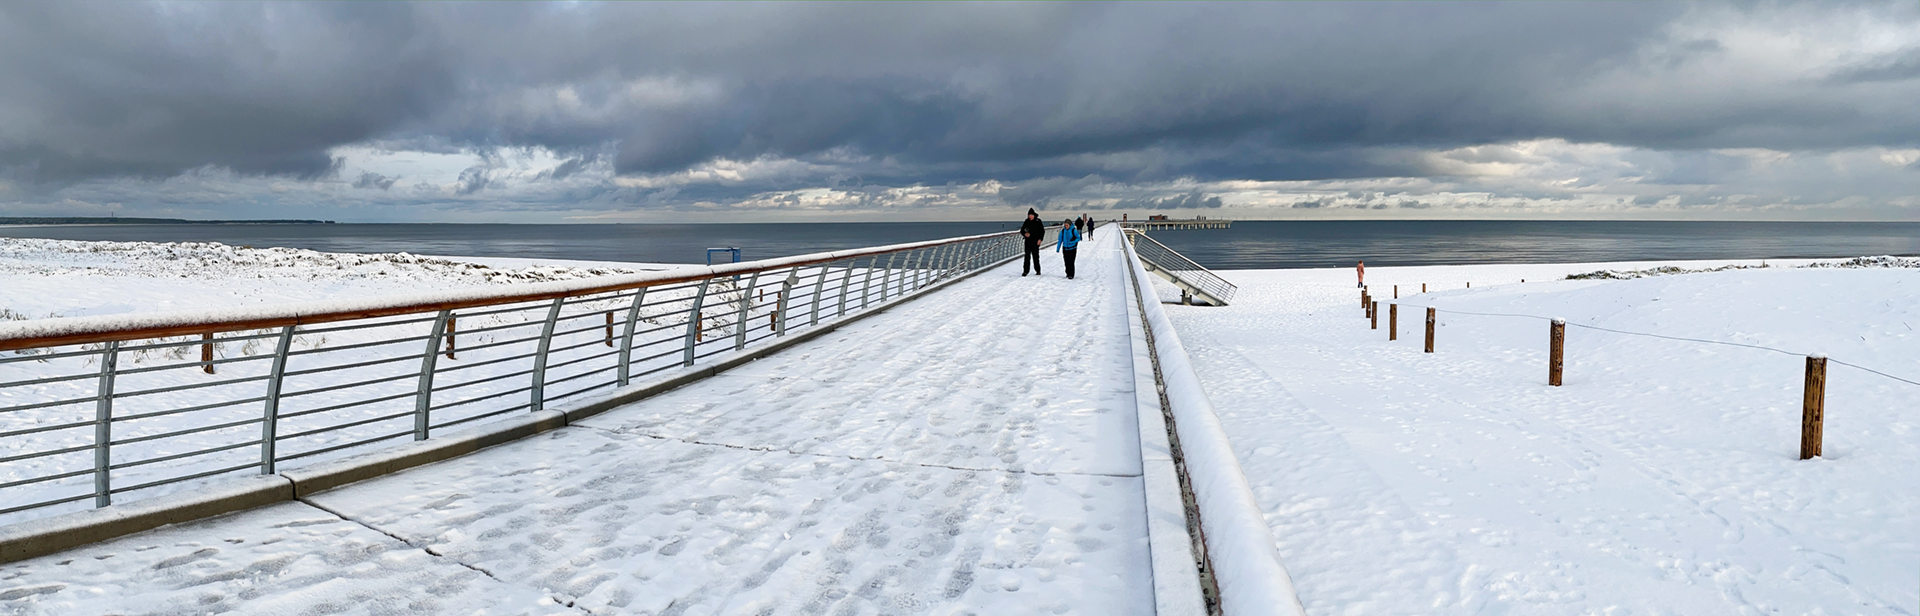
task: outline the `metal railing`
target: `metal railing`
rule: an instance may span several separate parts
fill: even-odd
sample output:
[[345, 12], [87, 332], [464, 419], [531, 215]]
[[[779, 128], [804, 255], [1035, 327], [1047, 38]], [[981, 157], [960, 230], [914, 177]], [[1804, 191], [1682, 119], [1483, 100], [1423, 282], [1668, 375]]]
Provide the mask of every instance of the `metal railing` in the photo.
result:
[[1124, 228], [1142, 230], [1177, 230], [1200, 229], [1220, 229], [1231, 228], [1233, 221], [1224, 219], [1185, 219], [1173, 220], [1115, 221]]
[[1159, 243], [1140, 231], [1129, 229], [1127, 235], [1134, 240], [1132, 244], [1135, 253], [1148, 270], [1172, 282], [1186, 294], [1196, 295], [1214, 305], [1226, 306], [1238, 291], [1236, 286], [1177, 252]]
[[1022, 249], [1016, 233], [993, 234], [607, 278], [384, 298], [291, 304], [264, 308], [0, 322], [0, 525], [188, 489], [198, 480], [235, 473], [264, 473], [348, 455], [383, 442], [426, 439], [440, 431], [540, 409], [556, 401], [623, 386], [653, 374], [685, 368], [911, 295], [930, 285], [1017, 257]]

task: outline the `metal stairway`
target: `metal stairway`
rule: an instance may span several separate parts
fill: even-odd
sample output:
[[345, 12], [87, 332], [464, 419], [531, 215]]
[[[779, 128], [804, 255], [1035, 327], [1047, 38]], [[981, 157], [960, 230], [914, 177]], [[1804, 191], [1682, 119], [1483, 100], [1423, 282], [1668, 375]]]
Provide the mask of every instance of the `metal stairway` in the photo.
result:
[[1152, 239], [1139, 230], [1127, 229], [1126, 236], [1133, 240], [1134, 251], [1147, 270], [1169, 281], [1182, 291], [1182, 304], [1192, 304], [1196, 298], [1209, 305], [1224, 306], [1230, 302], [1237, 291], [1237, 287], [1184, 256]]

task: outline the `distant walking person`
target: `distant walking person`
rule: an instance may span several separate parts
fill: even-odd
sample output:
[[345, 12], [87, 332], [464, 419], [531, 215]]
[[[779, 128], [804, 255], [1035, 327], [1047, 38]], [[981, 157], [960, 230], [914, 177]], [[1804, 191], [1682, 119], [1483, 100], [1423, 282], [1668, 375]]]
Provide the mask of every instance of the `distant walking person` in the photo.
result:
[[1062, 230], [1057, 241], [1057, 250], [1062, 256], [1067, 278], [1071, 279], [1075, 278], [1075, 263], [1077, 251], [1077, 245], [1082, 238], [1082, 233], [1076, 223], [1081, 221], [1064, 221]]
[[1358, 278], [1358, 286], [1361, 288], [1365, 288], [1364, 277], [1365, 270], [1364, 261], [1359, 261], [1356, 266], [1356, 270]]
[[1033, 274], [1041, 275], [1039, 246], [1044, 237], [1045, 229], [1035, 210], [1030, 208], [1027, 214], [1027, 218], [1022, 225], [1020, 231], [1024, 241], [1025, 253], [1023, 257], [1022, 276], [1027, 276], [1030, 264]]

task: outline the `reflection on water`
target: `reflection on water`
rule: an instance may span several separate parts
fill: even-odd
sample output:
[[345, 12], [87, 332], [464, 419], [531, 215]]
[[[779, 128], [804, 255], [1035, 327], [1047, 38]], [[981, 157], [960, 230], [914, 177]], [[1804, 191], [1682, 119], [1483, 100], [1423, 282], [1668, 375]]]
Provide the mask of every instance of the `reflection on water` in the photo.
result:
[[[1363, 259], [1376, 266], [1404, 265], [1860, 256], [1920, 254], [1920, 223], [1628, 222], [1567, 221], [1241, 221], [1226, 229], [1151, 232], [1154, 238], [1208, 267], [1223, 269], [1345, 267]], [[123, 241], [214, 241], [235, 245], [292, 247], [334, 252], [407, 252], [418, 254], [680, 263], [703, 263], [706, 247], [739, 246], [749, 260], [1009, 230], [1019, 225], [1015, 219], [1004, 222], [908, 223], [621, 224], [553, 225], [454, 224], [218, 225], [205, 224], [0, 227], [0, 236]]]
[[1347, 267], [1360, 260], [1379, 266], [1510, 263], [1595, 262], [1643, 260], [1735, 259], [1920, 254], [1920, 223], [1850, 223], [1526, 221], [1246, 221], [1221, 230], [1153, 231], [1152, 237], [1209, 267], [1221, 269], [1253, 269]]

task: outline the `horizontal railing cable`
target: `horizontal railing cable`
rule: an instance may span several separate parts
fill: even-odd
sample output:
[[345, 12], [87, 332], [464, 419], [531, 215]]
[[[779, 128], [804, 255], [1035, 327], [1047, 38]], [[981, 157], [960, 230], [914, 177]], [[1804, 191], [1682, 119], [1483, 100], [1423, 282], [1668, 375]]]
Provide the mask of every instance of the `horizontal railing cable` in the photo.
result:
[[1221, 303], [1231, 302], [1237, 291], [1237, 286], [1181, 254], [1159, 243], [1143, 233], [1134, 232], [1130, 235], [1137, 240], [1131, 244], [1137, 257], [1149, 263], [1155, 268], [1165, 271], [1182, 282], [1191, 285]]
[[[1804, 357], [1812, 354], [1762, 345], [1643, 332], [1628, 331], [1567, 321], [1566, 326], [1624, 335], [1645, 337], [1685, 342], [1735, 347], [1766, 351], [1796, 357]], [[1515, 313], [1486, 313], [1440, 308], [1436, 306], [1398, 301], [1392, 303], [1415, 308], [1431, 308], [1437, 313], [1492, 317], [1526, 318], [1553, 322], [1555, 317]], [[1920, 381], [1898, 376], [1865, 366], [1828, 357], [1828, 361], [1915, 386], [1920, 386]]]

